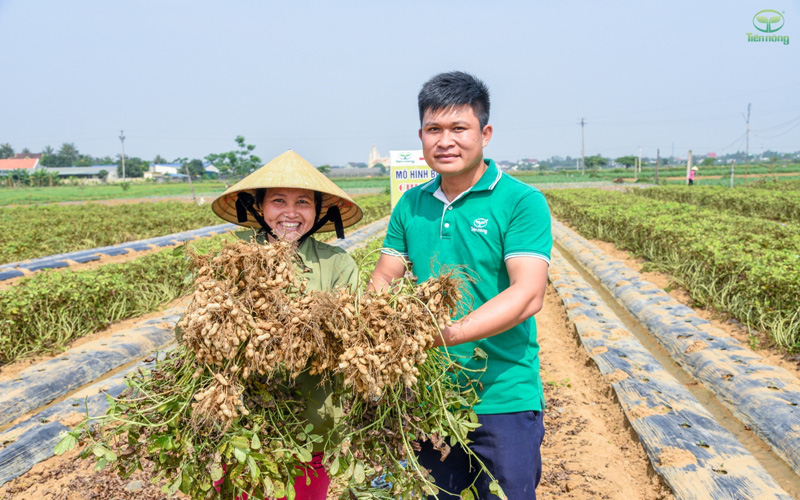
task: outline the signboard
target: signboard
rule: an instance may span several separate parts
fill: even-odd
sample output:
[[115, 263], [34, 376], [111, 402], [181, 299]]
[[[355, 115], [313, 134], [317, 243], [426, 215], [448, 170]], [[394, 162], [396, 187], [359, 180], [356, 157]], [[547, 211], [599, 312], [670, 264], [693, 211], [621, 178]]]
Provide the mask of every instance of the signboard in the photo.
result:
[[438, 174], [428, 167], [423, 156], [422, 150], [413, 150], [409, 151], [390, 151], [390, 176], [391, 206], [392, 210], [404, 192], [413, 187], [431, 180], [435, 178]]

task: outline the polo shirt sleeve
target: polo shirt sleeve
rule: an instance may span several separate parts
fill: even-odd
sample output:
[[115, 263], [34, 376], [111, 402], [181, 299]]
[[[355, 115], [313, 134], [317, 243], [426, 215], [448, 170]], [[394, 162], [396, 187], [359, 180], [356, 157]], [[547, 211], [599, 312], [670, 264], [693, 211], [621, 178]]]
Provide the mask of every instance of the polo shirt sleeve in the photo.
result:
[[409, 213], [408, 196], [404, 195], [400, 199], [392, 212], [383, 245], [384, 249], [382, 252], [389, 254], [396, 252], [405, 257], [408, 257], [408, 247], [406, 237], [406, 219]]
[[504, 260], [519, 257], [532, 257], [542, 259], [549, 263], [553, 241], [552, 240], [550, 212], [544, 195], [539, 191], [532, 190], [521, 198], [513, 209], [504, 241]]

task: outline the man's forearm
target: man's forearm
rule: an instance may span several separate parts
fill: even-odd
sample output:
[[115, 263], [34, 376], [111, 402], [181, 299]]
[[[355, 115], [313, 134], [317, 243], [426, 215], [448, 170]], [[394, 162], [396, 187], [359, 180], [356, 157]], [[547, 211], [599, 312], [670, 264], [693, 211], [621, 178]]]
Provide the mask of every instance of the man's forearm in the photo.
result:
[[446, 345], [456, 345], [489, 337], [506, 331], [523, 322], [541, 310], [546, 283], [533, 289], [528, 285], [519, 284], [510, 287], [499, 294], [468, 315], [442, 330], [442, 338], [437, 339], [435, 346]]

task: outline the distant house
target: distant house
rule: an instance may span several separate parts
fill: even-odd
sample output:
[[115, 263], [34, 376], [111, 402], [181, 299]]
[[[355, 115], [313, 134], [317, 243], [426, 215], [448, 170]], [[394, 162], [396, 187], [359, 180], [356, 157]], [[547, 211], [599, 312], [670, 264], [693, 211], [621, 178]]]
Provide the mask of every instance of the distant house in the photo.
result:
[[101, 181], [100, 172], [104, 170], [108, 173], [106, 180], [112, 182], [118, 180], [117, 171], [117, 164], [109, 165], [98, 165], [83, 167], [46, 167], [44, 171], [51, 172], [56, 172], [60, 178], [64, 179], [74, 177], [78, 179], [87, 180]]
[[12, 171], [19, 170], [27, 171], [28, 173], [32, 173], [36, 170], [42, 168], [39, 164], [40, 160], [39, 158], [10, 158], [6, 159], [0, 159], [0, 175], [6, 175]]
[[158, 177], [170, 177], [175, 175], [179, 173], [179, 169], [182, 169], [183, 165], [179, 163], [173, 163], [169, 164], [151, 164], [148, 171], [144, 173], [144, 179], [152, 179]]
[[205, 173], [208, 177], [213, 178], [219, 178], [220, 170], [212, 164], [208, 162], [204, 162], [203, 166], [204, 164]]
[[40, 153], [35, 154], [33, 153], [18, 153], [11, 157], [13, 159], [36, 159], [41, 160], [44, 154]]

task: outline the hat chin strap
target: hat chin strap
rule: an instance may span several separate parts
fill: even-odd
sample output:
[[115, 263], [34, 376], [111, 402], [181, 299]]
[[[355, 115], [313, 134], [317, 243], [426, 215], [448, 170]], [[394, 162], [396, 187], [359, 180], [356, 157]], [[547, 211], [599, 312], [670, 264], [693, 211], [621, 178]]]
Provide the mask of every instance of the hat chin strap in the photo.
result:
[[240, 224], [246, 222], [248, 219], [248, 212], [252, 215], [266, 233], [276, 239], [279, 239], [273, 230], [255, 208], [255, 199], [253, 195], [243, 191], [238, 193], [236, 204], [237, 219]]
[[[273, 230], [255, 208], [255, 199], [250, 193], [242, 191], [238, 193], [237, 200], [235, 204], [237, 213], [237, 219], [240, 224], [246, 222], [248, 218], [247, 214], [252, 215], [266, 233], [275, 239], [279, 239]], [[331, 206], [324, 217], [318, 220], [311, 229], [304, 234], [297, 240], [298, 246], [303, 243], [306, 239], [322, 227], [329, 222], [333, 222], [338, 239], [345, 239], [343, 223], [339, 207], [335, 206]]]

